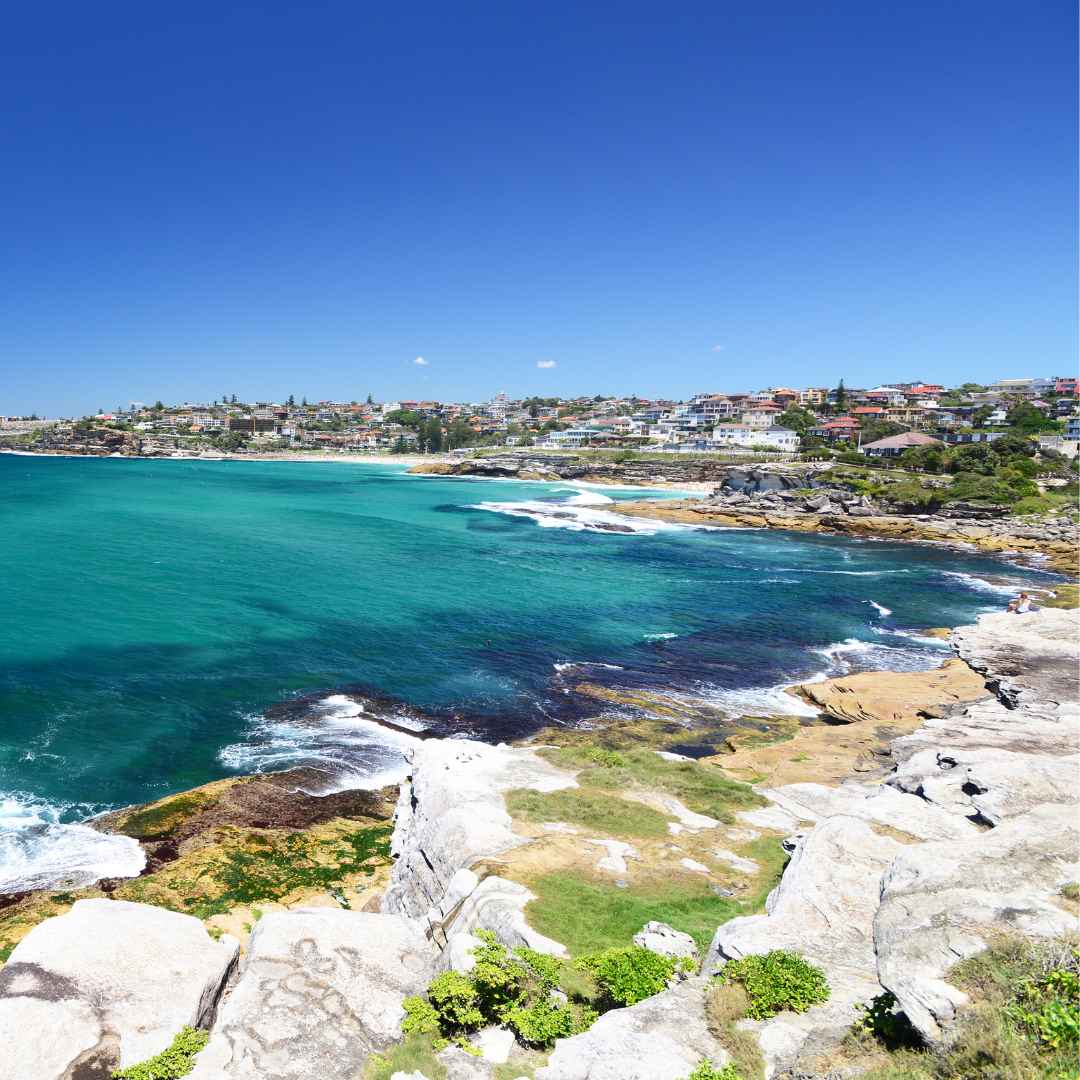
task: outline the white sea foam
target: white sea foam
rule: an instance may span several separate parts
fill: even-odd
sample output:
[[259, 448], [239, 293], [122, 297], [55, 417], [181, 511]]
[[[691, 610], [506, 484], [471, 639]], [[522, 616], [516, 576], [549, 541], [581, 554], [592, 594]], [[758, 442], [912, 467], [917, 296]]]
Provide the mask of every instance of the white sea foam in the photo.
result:
[[926, 670], [938, 665], [941, 657], [928, 655], [926, 651], [907, 647], [886, 645], [878, 642], [850, 638], [814, 651], [826, 659], [828, 676], [848, 673], [857, 668], [861, 670], [910, 671]]
[[523, 501], [517, 502], [483, 502], [473, 505], [469, 508], [533, 520], [539, 527], [583, 531], [646, 535], [690, 530], [701, 531], [725, 531], [715, 526], [677, 523], [625, 516], [613, 512], [575, 504], [573, 499], [568, 502]]
[[83, 888], [104, 877], [135, 877], [145, 868], [146, 859], [137, 841], [129, 837], [100, 832], [86, 825], [63, 823], [59, 820], [65, 808], [20, 792], [0, 793], [0, 893], [47, 888]]
[[[814, 717], [818, 711], [786, 690], [792, 683], [787, 682], [768, 687], [724, 688], [705, 688], [701, 696], [710, 704], [734, 716], [750, 715], [759, 716], [781, 715]], [[825, 675], [799, 680], [803, 682], [820, 681]]]
[[[312, 706], [310, 712], [301, 718], [284, 720], [255, 716], [248, 717], [249, 733], [245, 741], [224, 746], [217, 757], [225, 767], [244, 773], [266, 773], [302, 767], [315, 769], [326, 777], [318, 792], [322, 795], [334, 790], [375, 789], [401, 781], [408, 773], [410, 752], [420, 743], [418, 736], [390, 727], [369, 715], [362, 703], [345, 695], [330, 695]], [[424, 728], [415, 718], [395, 713], [391, 721], [398, 727], [410, 727], [419, 732]]]
[[877, 611], [880, 617], [884, 618], [889, 616], [892, 614], [892, 610], [872, 600], [865, 601]]
[[575, 661], [571, 662], [558, 662], [553, 664], [554, 669], [560, 673], [575, 669], [593, 667], [610, 670], [623, 670], [622, 666], [603, 662], [587, 661]]
[[656, 632], [654, 633], [648, 633], [644, 634], [644, 640], [654, 642], [674, 639], [679, 637], [678, 633], [670, 632]]
[[942, 575], [976, 591], [1002, 596], [1014, 596], [1023, 585], [1001, 581], [992, 581], [967, 573], [955, 571], [941, 571]]
[[856, 571], [848, 570], [838, 570], [792, 567], [783, 567], [779, 568], [768, 568], [773, 572], [784, 573], [788, 572], [814, 574], [871, 577], [899, 574], [906, 574], [911, 572], [907, 569], [892, 569]]
[[599, 505], [612, 504], [616, 501], [609, 496], [603, 494], [599, 492], [583, 488], [575, 489], [577, 493], [566, 500], [566, 504], [571, 505]]

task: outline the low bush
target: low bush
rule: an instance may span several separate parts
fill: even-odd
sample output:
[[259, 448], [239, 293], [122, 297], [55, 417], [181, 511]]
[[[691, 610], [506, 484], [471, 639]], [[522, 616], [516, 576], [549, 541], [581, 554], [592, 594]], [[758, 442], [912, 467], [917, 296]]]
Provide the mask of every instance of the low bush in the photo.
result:
[[580, 957], [575, 963], [576, 967], [591, 974], [597, 983], [605, 1003], [611, 1007], [632, 1005], [663, 990], [676, 971], [676, 959], [636, 946], [607, 949]]
[[707, 1059], [703, 1059], [689, 1075], [688, 1080], [743, 1080], [731, 1064], [718, 1069]]
[[829, 1000], [830, 990], [825, 975], [821, 970], [796, 954], [782, 950], [775, 950], [763, 955], [752, 955], [726, 964], [719, 976], [722, 982], [739, 982], [744, 988], [748, 998], [747, 1016], [753, 1019], [766, 1019], [783, 1011], [804, 1012], [811, 1006]]
[[208, 1032], [190, 1027], [184, 1027], [165, 1051], [143, 1062], [112, 1073], [113, 1080], [177, 1080], [190, 1074], [195, 1064], [195, 1057], [206, 1045], [209, 1039]]
[[434, 1036], [436, 1048], [452, 1041], [467, 1048], [467, 1035], [489, 1024], [508, 1025], [526, 1046], [549, 1047], [557, 1040], [587, 1030], [598, 1014], [582, 1001], [561, 1000], [555, 993], [565, 969], [562, 961], [521, 946], [511, 954], [489, 931], [477, 931], [482, 944], [472, 951], [476, 962], [470, 973], [450, 971], [438, 975], [429, 986], [426, 995], [407, 998], [403, 1004], [405, 1015], [401, 1028], [407, 1035]]

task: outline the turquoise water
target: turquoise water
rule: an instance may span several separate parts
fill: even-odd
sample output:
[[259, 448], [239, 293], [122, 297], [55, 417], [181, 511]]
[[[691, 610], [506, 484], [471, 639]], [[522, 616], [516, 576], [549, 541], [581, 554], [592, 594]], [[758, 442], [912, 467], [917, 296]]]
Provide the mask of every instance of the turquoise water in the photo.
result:
[[515, 736], [548, 720], [575, 722], [584, 705], [566, 690], [578, 678], [693, 692], [737, 710], [768, 705], [770, 687], [817, 673], [863, 667], [920, 667], [940, 662], [941, 648], [918, 636], [919, 628], [959, 624], [996, 605], [1008, 583], [1046, 583], [1046, 576], [942, 549], [752, 531], [708, 531], [643, 522], [633, 534], [612, 533], [604, 499], [640, 497], [640, 492], [600, 492], [569, 485], [406, 476], [402, 467], [356, 463], [139, 461], [0, 456], [0, 611], [0, 887], [30, 873], [64, 837], [66, 860], [80, 835], [59, 828], [102, 809], [150, 799], [235, 772], [315, 763], [329, 784], [379, 782], [400, 769], [403, 736], [365, 722], [360, 708], [395, 715], [407, 725], [495, 738]]

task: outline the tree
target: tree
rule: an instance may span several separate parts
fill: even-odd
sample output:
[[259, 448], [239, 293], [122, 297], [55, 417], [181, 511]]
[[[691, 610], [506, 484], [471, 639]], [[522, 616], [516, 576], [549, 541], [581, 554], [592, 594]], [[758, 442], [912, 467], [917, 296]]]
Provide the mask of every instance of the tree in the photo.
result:
[[308, 407], [308, 400], [307, 402], [306, 396], [304, 396], [301, 403], [304, 408]]
[[817, 426], [817, 421], [813, 413], [804, 408], [792, 405], [780, 415], [778, 422], [780, 426], [796, 432], [801, 436], [805, 436], [810, 428]]
[[1006, 420], [1009, 426], [1014, 431], [1023, 435], [1032, 435], [1044, 432], [1060, 431], [1060, 423], [1049, 417], [1036, 407], [1028, 402], [1018, 402], [1009, 409]]
[[290, 394], [287, 400], [287, 404], [290, 408], [295, 406], [295, 400], [294, 395]]
[[423, 446], [428, 452], [437, 453], [442, 450], [442, 440], [443, 436], [441, 424], [437, 419], [430, 419], [422, 428], [420, 434]]
[[843, 378], [841, 378], [835, 392], [835, 405], [838, 413], [842, 413], [847, 408], [847, 393], [844, 384]]
[[873, 420], [867, 419], [860, 426], [863, 443], [873, 442], [883, 438], [902, 433], [906, 430], [903, 426], [890, 421]]
[[162, 412], [165, 408], [163, 402], [160, 400], [156, 400], [154, 407], [154, 411], [158, 412]]
[[372, 395], [370, 392], [367, 394], [366, 403], [368, 405], [374, 405], [374, 400]]
[[236, 394], [235, 393], [231, 395], [231, 402], [232, 404], [236, 404], [238, 403], [238, 399]]

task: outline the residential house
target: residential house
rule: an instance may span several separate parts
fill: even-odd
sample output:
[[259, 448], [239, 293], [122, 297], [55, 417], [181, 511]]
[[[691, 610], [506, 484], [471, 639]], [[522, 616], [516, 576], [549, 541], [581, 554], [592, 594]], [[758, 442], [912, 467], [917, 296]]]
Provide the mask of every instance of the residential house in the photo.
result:
[[943, 446], [942, 440], [932, 437], [920, 432], [910, 431], [891, 436], [862, 445], [861, 451], [864, 455], [874, 457], [898, 457], [905, 451], [916, 447], [932, 445]]
[[719, 446], [740, 446], [744, 447], [763, 446], [792, 453], [798, 450], [800, 439], [796, 432], [777, 426], [761, 427], [743, 422], [719, 424], [714, 427], [711, 438], [713, 443]]
[[741, 417], [742, 423], [758, 428], [766, 428], [774, 426], [777, 417], [783, 410], [769, 401], [749, 403], [743, 411]]
[[860, 426], [859, 421], [850, 416], [846, 416], [827, 421], [809, 430], [808, 435], [822, 438], [829, 442], [834, 442], [848, 440], [854, 441], [858, 434]]

